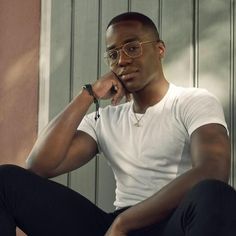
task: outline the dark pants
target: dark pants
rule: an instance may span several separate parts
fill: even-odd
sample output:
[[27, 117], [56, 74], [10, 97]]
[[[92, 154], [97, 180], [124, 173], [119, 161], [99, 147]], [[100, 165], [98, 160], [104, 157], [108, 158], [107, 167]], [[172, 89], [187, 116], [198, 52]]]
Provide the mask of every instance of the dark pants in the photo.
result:
[[[28, 171], [16, 166], [10, 165], [0, 166], [0, 236], [11, 236], [15, 235], [15, 227], [18, 226], [29, 236], [103, 236], [119, 212], [109, 213], [104, 212], [78, 193], [68, 188], [49, 180], [40, 177]], [[187, 195], [181, 204], [171, 215], [168, 219], [156, 225], [129, 234], [133, 236], [182, 236], [186, 235], [197, 236], [236, 236], [236, 193], [234, 189], [222, 182], [214, 180], [206, 180], [196, 185]]]

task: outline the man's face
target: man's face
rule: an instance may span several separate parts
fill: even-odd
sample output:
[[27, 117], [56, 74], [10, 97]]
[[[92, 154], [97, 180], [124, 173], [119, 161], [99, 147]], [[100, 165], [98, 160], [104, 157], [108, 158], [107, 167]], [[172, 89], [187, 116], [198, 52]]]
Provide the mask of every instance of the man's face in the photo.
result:
[[[158, 74], [161, 68], [161, 59], [159, 43], [153, 34], [150, 30], [145, 30], [140, 22], [136, 21], [124, 21], [112, 25], [107, 29], [106, 36], [106, 42], [107, 50], [115, 49], [118, 48], [119, 52], [117, 62], [113, 65], [110, 66], [112, 71], [114, 71], [122, 80], [127, 89], [131, 92], [136, 92], [143, 89], [146, 86], [150, 84], [155, 80], [158, 79]], [[145, 43], [141, 45], [142, 49], [142, 55], [135, 58], [132, 58], [125, 54], [125, 52], [120, 48], [125, 44], [132, 41], [145, 42], [151, 42], [149, 43]]]

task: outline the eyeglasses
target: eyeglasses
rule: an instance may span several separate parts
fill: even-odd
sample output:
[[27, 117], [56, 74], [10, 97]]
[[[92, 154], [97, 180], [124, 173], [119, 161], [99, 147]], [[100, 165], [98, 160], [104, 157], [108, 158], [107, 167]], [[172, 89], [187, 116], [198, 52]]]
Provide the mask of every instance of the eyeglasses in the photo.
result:
[[120, 56], [120, 50], [122, 50], [125, 54], [127, 56], [131, 58], [136, 58], [141, 56], [142, 54], [142, 44], [144, 44], [156, 42], [157, 41], [146, 41], [142, 42], [136, 41], [131, 41], [133, 42], [129, 42], [117, 48], [109, 50], [104, 53], [104, 57], [106, 62], [109, 66], [113, 66], [117, 63]]

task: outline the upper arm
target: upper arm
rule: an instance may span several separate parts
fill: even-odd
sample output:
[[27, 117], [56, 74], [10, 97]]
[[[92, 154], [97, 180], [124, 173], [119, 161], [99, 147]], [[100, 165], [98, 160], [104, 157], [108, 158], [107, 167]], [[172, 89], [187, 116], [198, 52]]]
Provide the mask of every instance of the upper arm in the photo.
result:
[[219, 179], [224, 181], [228, 181], [230, 170], [230, 144], [227, 132], [224, 126], [217, 124], [210, 124], [204, 125], [198, 128], [193, 132], [191, 136], [190, 143], [192, 163], [193, 167], [198, 167], [207, 172], [205, 172], [207, 176]]
[[77, 130], [69, 147], [66, 155], [62, 163], [55, 169], [54, 170], [51, 177], [53, 177], [73, 170], [82, 166], [92, 159], [98, 152], [98, 149], [96, 141], [88, 134], [82, 131]]

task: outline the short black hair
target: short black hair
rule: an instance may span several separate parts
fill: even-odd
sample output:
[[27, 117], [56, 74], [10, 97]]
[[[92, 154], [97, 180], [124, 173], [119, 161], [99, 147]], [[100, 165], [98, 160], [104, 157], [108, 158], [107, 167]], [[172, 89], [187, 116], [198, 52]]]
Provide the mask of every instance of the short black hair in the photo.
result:
[[106, 29], [108, 29], [111, 25], [124, 21], [136, 21], [141, 22], [143, 26], [145, 26], [153, 32], [157, 40], [160, 40], [159, 33], [156, 26], [152, 20], [150, 18], [143, 14], [136, 12], [127, 12], [120, 14], [111, 19]]

